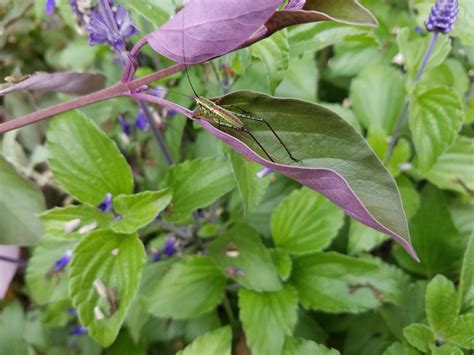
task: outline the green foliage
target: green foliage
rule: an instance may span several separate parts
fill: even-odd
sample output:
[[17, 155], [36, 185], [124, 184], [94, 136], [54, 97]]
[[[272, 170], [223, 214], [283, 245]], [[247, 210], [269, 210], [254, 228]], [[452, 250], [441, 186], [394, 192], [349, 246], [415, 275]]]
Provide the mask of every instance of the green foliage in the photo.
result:
[[327, 247], [336, 235], [343, 222], [343, 215], [340, 210], [321, 195], [305, 188], [290, 194], [274, 211], [272, 215], [272, 235], [276, 246], [281, 249], [293, 254], [306, 254], [320, 251]]
[[225, 159], [212, 158], [207, 159], [197, 160], [183, 163], [176, 165], [170, 169], [166, 182], [166, 186], [170, 187], [173, 191], [173, 197], [170, 212], [166, 215], [166, 219], [176, 222], [180, 222], [186, 220], [192, 212], [200, 208], [208, 206], [217, 199], [235, 187], [235, 183], [230, 165]]
[[427, 89], [418, 86], [414, 92], [410, 107], [410, 128], [412, 132], [415, 147], [419, 156], [418, 164], [422, 173], [428, 171], [436, 162], [437, 158], [443, 154], [450, 145], [455, 141], [457, 133], [461, 126], [463, 119], [462, 103], [455, 91], [451, 89], [443, 87], [435, 87]]
[[142, 268], [145, 261], [145, 256], [142, 244], [135, 234], [117, 234], [110, 231], [96, 231], [81, 240], [75, 249], [70, 269], [70, 294], [73, 305], [77, 308], [80, 321], [85, 325], [94, 339], [104, 346], [110, 346], [115, 339], [126, 316], [128, 310], [139, 286]]
[[158, 317], [180, 319], [193, 318], [211, 311], [219, 304], [224, 295], [226, 280], [219, 270], [208, 257], [194, 256], [187, 258], [181, 262], [173, 264], [172, 268], [161, 279], [156, 285], [148, 300], [150, 312]]
[[405, 104], [405, 83], [404, 78], [400, 72], [385, 65], [379, 64], [367, 67], [352, 81], [351, 88], [351, 99], [354, 111], [358, 119], [363, 125], [363, 126], [371, 131], [378, 131], [383, 130], [386, 134], [390, 134], [393, 130]]
[[2, 227], [0, 235], [0, 244], [12, 244], [31, 245], [35, 243], [41, 234], [41, 227], [36, 215], [44, 209], [44, 198], [38, 190], [15, 171], [14, 167], [9, 164], [4, 158], [0, 156], [0, 211], [0, 224]]
[[231, 355], [231, 340], [232, 336], [231, 332], [231, 328], [228, 326], [213, 331], [205, 334], [199, 337], [191, 344], [183, 350], [178, 353], [180, 355], [198, 355], [202, 354], [217, 355]]
[[270, 354], [281, 353], [285, 340], [285, 336], [291, 335], [297, 320], [297, 294], [295, 289], [290, 286], [286, 286], [280, 291], [263, 293], [259, 293], [242, 288], [239, 292], [239, 300], [240, 316], [247, 339], [247, 343], [253, 353], [260, 354]]
[[55, 118], [52, 122], [48, 135], [47, 149], [48, 153], [48, 163], [56, 179], [65, 190], [80, 201], [94, 206], [100, 204], [108, 193], [114, 196], [122, 194], [130, 194], [133, 190], [133, 179], [131, 169], [113, 141], [91, 121], [78, 111], [72, 111]]
[[[244, 225], [237, 225], [227, 231], [224, 236], [219, 237], [209, 245], [209, 254], [220, 270], [245, 287], [249, 289], [262, 292], [267, 291], [278, 291], [282, 286], [277, 274], [277, 270], [273, 262], [269, 252], [264, 246], [258, 234], [250, 228]], [[240, 273], [236, 275], [229, 273], [229, 269], [238, 269]]]
[[[244, 125], [276, 161], [268, 175], [260, 177], [264, 167], [215, 139], [205, 127], [174, 111], [165, 101], [163, 106], [145, 103], [155, 125], [140, 129], [133, 123], [144, 104], [125, 95], [58, 115], [50, 120], [0, 135], [0, 270], [18, 270], [9, 287], [0, 271], [0, 354], [106, 354], [221, 355], [239, 354], [274, 355], [369, 355], [470, 354], [474, 349], [474, 97], [473, 0], [459, 0], [460, 8], [454, 31], [439, 35], [421, 78], [415, 79], [433, 34], [426, 32], [423, 25], [435, 0], [394, 1], [306, 0], [304, 10], [280, 12], [266, 23], [270, 28], [295, 17], [302, 23], [287, 27], [248, 47], [148, 83], [148, 87], [183, 108], [194, 109], [188, 77], [199, 96], [210, 98], [225, 94], [217, 105], [241, 115]], [[87, 0], [79, 2], [83, 17], [72, 13], [69, 1], [56, 1], [55, 14], [46, 17], [46, 0], [7, 1], [0, 5], [0, 76], [14, 82], [38, 71], [52, 73], [70, 70], [105, 74], [107, 87], [115, 89], [123, 69], [118, 63], [130, 59], [125, 53], [113, 53], [108, 45], [90, 47], [85, 26], [91, 14]], [[128, 10], [140, 34], [126, 40], [127, 50], [177, 13], [184, 0], [114, 0]], [[75, 99], [58, 93], [30, 90], [1, 96], [0, 125], [19, 116]], [[140, 49], [137, 79], [176, 64], [145, 46]], [[360, 222], [363, 207], [382, 225], [412, 243], [421, 261], [417, 263], [390, 237]], [[187, 29], [187, 48], [199, 50], [199, 36], [210, 35], [216, 46], [234, 33], [219, 33], [203, 24], [195, 33]], [[248, 133], [216, 124], [217, 132], [235, 137], [263, 158], [269, 159]], [[244, 118], [244, 114], [265, 119], [300, 163], [292, 160], [267, 125]], [[2, 244], [22, 244], [19, 260], [11, 258]], [[341, 187], [345, 182], [357, 198], [350, 200]], [[221, 2], [208, 2], [207, 14], [217, 10]], [[98, 207], [110, 192], [112, 200], [105, 210]], [[242, 26], [256, 17], [254, 12], [243, 18]], [[130, 123], [128, 129], [118, 124], [118, 116]], [[301, 185], [323, 187], [320, 194]], [[347, 218], [341, 208], [356, 213]], [[91, 98], [79, 98], [80, 106]]]

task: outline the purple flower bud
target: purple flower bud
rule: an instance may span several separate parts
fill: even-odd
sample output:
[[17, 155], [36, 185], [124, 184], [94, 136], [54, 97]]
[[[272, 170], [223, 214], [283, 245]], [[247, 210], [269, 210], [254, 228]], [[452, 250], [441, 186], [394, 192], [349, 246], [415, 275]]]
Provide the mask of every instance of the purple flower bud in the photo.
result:
[[226, 267], [225, 272], [230, 276], [238, 276], [240, 277], [245, 275], [245, 274], [241, 269], [234, 267], [228, 266], [230, 267]]
[[262, 178], [271, 173], [272, 171], [272, 170], [266, 167], [264, 167], [264, 169], [258, 173], [257, 172], [257, 177]]
[[123, 116], [119, 116], [119, 122], [122, 128], [123, 133], [127, 135], [128, 137], [130, 134], [130, 125], [127, 121]]
[[46, 15], [50, 16], [54, 14], [55, 7], [56, 5], [55, 0], [47, 0], [45, 5]]
[[134, 27], [129, 14], [123, 6], [119, 5], [114, 5], [112, 0], [99, 0], [98, 5], [94, 10], [91, 17], [90, 22], [87, 27], [87, 31], [89, 32], [89, 45], [93, 46], [94, 45], [106, 43], [116, 52], [121, 52], [125, 51], [125, 42], [126, 38], [130, 37], [140, 32]]
[[165, 247], [163, 248], [163, 252], [170, 257], [174, 255], [176, 251], [175, 244], [176, 239], [173, 237], [169, 237], [166, 241]]
[[439, 32], [445, 34], [451, 32], [454, 26], [457, 16], [459, 10], [458, 5], [458, 0], [437, 0], [435, 4], [432, 8], [429, 16], [425, 23], [426, 29], [431, 32]]
[[71, 329], [70, 334], [71, 335], [77, 336], [80, 335], [87, 333], [87, 329], [84, 327], [80, 325], [76, 325]]
[[135, 125], [138, 129], [143, 130], [145, 130], [146, 129], [148, 125], [148, 121], [146, 116], [145, 115], [144, 111], [140, 109], [140, 110], [135, 120]]
[[112, 194], [108, 193], [107, 192], [105, 199], [96, 207], [102, 211], [108, 213], [112, 212]]
[[154, 88], [150, 90], [151, 94], [154, 96], [161, 98], [165, 98], [165, 97], [167, 94], [167, 89], [163, 86], [159, 85]]
[[67, 265], [71, 259], [73, 254], [72, 250], [67, 250], [64, 255], [64, 256], [59, 259], [55, 261], [55, 264], [52, 270], [53, 273], [58, 273], [62, 271]]
[[157, 262], [161, 260], [162, 255], [161, 252], [155, 252], [157, 253], [153, 253], [152, 256], [152, 260], [153, 262]]
[[415, 31], [421, 36], [423, 33], [423, 28], [419, 26], [416, 26]]
[[66, 310], [67, 313], [72, 316], [75, 317], [77, 316], [77, 312], [76, 311], [73, 307], [68, 307]]
[[167, 115], [168, 117], [172, 117], [176, 115], [177, 113], [178, 112], [174, 109], [170, 109], [169, 111], [168, 109]]

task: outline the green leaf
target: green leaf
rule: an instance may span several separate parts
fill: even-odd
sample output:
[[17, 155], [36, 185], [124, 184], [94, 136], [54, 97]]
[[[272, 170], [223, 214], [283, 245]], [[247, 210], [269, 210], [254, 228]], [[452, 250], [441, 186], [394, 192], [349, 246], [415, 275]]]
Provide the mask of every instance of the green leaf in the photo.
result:
[[424, 86], [428, 86], [432, 87], [437, 86], [443, 86], [452, 87], [457, 92], [460, 97], [464, 97], [464, 96], [469, 88], [469, 77], [462, 63], [456, 59], [448, 58], [444, 63], [434, 68], [425, 74], [423, 76], [421, 82]]
[[420, 353], [409, 345], [405, 343], [399, 342], [395, 342], [390, 346], [386, 349], [382, 355], [419, 355]]
[[108, 228], [110, 225], [114, 217], [112, 214], [102, 212], [102, 211], [95, 207], [84, 205], [77, 206], [75, 205], [71, 205], [64, 208], [57, 208], [51, 209], [41, 214], [40, 218], [43, 223], [44, 227], [46, 233], [57, 238], [66, 238], [70, 239], [79, 238], [84, 234], [83, 226], [87, 232], [89, 226], [97, 225], [96, 228]]
[[[421, 39], [415, 32], [408, 28], [402, 28], [398, 33], [397, 38], [397, 42], [404, 59], [410, 79], [414, 80], [419, 67], [420, 67], [422, 61], [425, 53], [430, 43], [432, 35]], [[428, 71], [444, 62], [451, 50], [451, 41], [449, 36], [439, 36], [433, 51], [426, 67], [424, 71]]]
[[121, 195], [113, 199], [112, 203], [115, 211], [122, 217], [119, 220], [111, 224], [111, 229], [118, 233], [132, 233], [145, 226], [157, 218], [158, 214], [169, 204], [172, 198], [172, 194], [170, 190], [167, 189], [155, 192], [149, 191], [142, 192], [134, 195]]
[[205, 314], [199, 317], [192, 319], [186, 321], [184, 333], [184, 339], [189, 342], [193, 341], [195, 339], [199, 336], [203, 335], [208, 332], [216, 329], [222, 326], [221, 321], [219, 315], [217, 311], [212, 311], [211, 313]]
[[68, 299], [68, 273], [67, 269], [63, 272], [49, 274], [55, 265], [55, 262], [66, 255], [67, 251], [72, 251], [77, 243], [77, 240], [67, 240], [55, 238], [45, 235], [39, 242], [35, 248], [32, 256], [28, 263], [26, 278], [26, 282], [30, 297], [37, 303], [41, 305]]
[[226, 279], [220, 271], [208, 257], [196, 256], [191, 257], [187, 257], [184, 261], [173, 264], [170, 270], [158, 281], [154, 290], [150, 294], [148, 301], [149, 311], [157, 317], [180, 319], [194, 318], [211, 311], [220, 303], [225, 291]]
[[305, 2], [304, 10], [321, 12], [329, 16], [332, 20], [349, 24], [371, 26], [378, 25], [377, 21], [368, 9], [361, 5], [358, 1], [352, 0], [309, 0]]
[[74, 251], [74, 255], [70, 265], [69, 282], [70, 295], [74, 306], [77, 310], [80, 321], [88, 330], [91, 337], [105, 347], [113, 343], [120, 329], [138, 289], [140, 282], [142, 268], [146, 260], [146, 255], [142, 244], [137, 235], [117, 234], [111, 231], [100, 230], [90, 234], [82, 239]]
[[153, 292], [157, 280], [161, 279], [168, 270], [174, 259], [169, 258], [156, 263], [146, 263], [143, 269], [139, 290], [127, 314], [126, 323], [131, 335], [135, 342], [139, 342], [144, 333], [143, 328], [149, 319], [148, 304], [148, 299]]
[[41, 234], [41, 225], [36, 215], [45, 209], [45, 203], [42, 193], [31, 183], [21, 176], [16, 171], [9, 163], [0, 156], [0, 224], [2, 232], [0, 234], [0, 244], [31, 245], [35, 243]]
[[275, 33], [270, 37], [258, 42], [250, 47], [251, 54], [256, 57], [262, 60], [266, 67], [270, 91], [273, 95], [276, 89], [282, 81], [288, 68], [289, 64], [290, 56], [289, 52], [290, 48], [288, 40], [288, 33], [286, 29], [284, 29]]
[[405, 81], [401, 73], [397, 70], [385, 65], [377, 64], [365, 68], [351, 83], [350, 96], [354, 112], [357, 117], [363, 126], [371, 131], [382, 131], [387, 135], [391, 134], [401, 114], [405, 103]]
[[463, 121], [463, 105], [458, 95], [453, 89], [446, 87], [423, 88], [422, 86], [417, 86], [414, 92], [410, 103], [409, 124], [413, 137], [414, 144], [418, 155], [418, 166], [423, 173], [428, 172], [438, 159], [454, 142]]
[[334, 22], [332, 21], [327, 21], [314, 24], [310, 26], [299, 26], [291, 30], [289, 34], [290, 51], [291, 57], [298, 57], [308, 51], [310, 52], [314, 52], [343, 41], [350, 36], [368, 33], [367, 29]]
[[270, 249], [269, 251], [277, 270], [280, 277], [285, 282], [289, 277], [291, 273], [292, 267], [292, 260], [289, 254], [283, 250], [279, 249]]
[[239, 291], [239, 300], [240, 316], [246, 336], [248, 346], [254, 354], [280, 354], [285, 340], [285, 335], [291, 335], [297, 320], [297, 313], [298, 301], [297, 294], [294, 288], [287, 285], [281, 291], [270, 293], [259, 293], [241, 288]]
[[349, 312], [353, 313], [360, 312], [377, 307], [380, 303], [378, 296], [370, 286], [374, 276], [380, 269], [376, 263], [331, 252], [329, 253], [319, 253], [296, 258], [294, 264], [290, 281], [297, 289], [300, 301], [306, 308], [331, 312]]
[[297, 163], [290, 158], [283, 146], [267, 126], [252, 120], [246, 120], [246, 126], [277, 163], [272, 164], [259, 146], [248, 134], [223, 127], [218, 128], [206, 121], [200, 120], [201, 125], [235, 149], [251, 159], [287, 176], [314, 190], [321, 192], [348, 214], [359, 221], [390, 235], [412, 252], [409, 242], [409, 233], [398, 189], [392, 177], [359, 133], [350, 125], [334, 113], [320, 106], [294, 99], [281, 99], [250, 91], [238, 91], [221, 98], [220, 106], [230, 110], [236, 106], [268, 121], [293, 156], [302, 161]]
[[389, 238], [386, 235], [377, 231], [354, 220], [350, 220], [350, 226], [348, 240], [348, 249], [347, 251], [349, 255], [357, 255], [366, 252], [370, 251], [381, 244]]
[[421, 190], [421, 205], [411, 221], [410, 227], [412, 235], [412, 243], [421, 261], [420, 263], [416, 263], [409, 257], [407, 253], [400, 248], [394, 249], [394, 255], [399, 264], [410, 271], [420, 274], [429, 276], [441, 273], [449, 275], [456, 275], [459, 271], [463, 253], [463, 246], [462, 237], [455, 227], [448, 209], [442, 192], [434, 187], [430, 185]]
[[231, 355], [231, 351], [232, 333], [230, 326], [226, 326], [212, 331], [205, 334], [197, 338], [189, 345], [183, 350], [177, 353], [177, 355], [204, 355], [202, 354], [211, 355]]
[[320, 251], [328, 246], [336, 235], [343, 223], [344, 216], [342, 211], [320, 194], [306, 188], [303, 188], [292, 193], [287, 197], [283, 201], [273, 212], [271, 222], [273, 239], [277, 247], [293, 254], [306, 254]]
[[460, 280], [459, 290], [459, 294], [461, 299], [462, 305], [462, 309], [470, 311], [474, 311], [474, 234], [471, 234], [464, 256]]
[[450, 342], [455, 344], [463, 348], [470, 349], [474, 349], [474, 313], [471, 312], [467, 314], [461, 315], [457, 318], [455, 323], [453, 327], [447, 330], [447, 338]]
[[340, 354], [337, 350], [333, 349], [329, 349], [322, 345], [312, 341], [300, 338], [292, 337], [286, 337], [284, 345], [282, 352], [282, 355], [338, 355]]
[[[263, 244], [258, 234], [252, 229], [245, 225], [237, 225], [224, 233], [224, 235], [215, 239], [209, 246], [209, 255], [219, 267], [221, 271], [245, 287], [257, 291], [275, 291], [280, 290], [282, 286], [278, 276], [277, 270], [268, 251]], [[243, 274], [235, 275], [228, 269], [238, 270]]]
[[164, 24], [170, 17], [171, 11], [172, 9], [166, 7], [166, 1], [161, 1], [153, 0], [149, 1], [135, 0], [118, 0], [117, 2], [123, 5], [127, 8], [133, 10], [138, 13], [145, 18], [152, 24], [154, 28], [157, 28]]
[[447, 334], [454, 324], [459, 311], [459, 299], [453, 283], [441, 275], [437, 275], [432, 279], [428, 285], [426, 293], [426, 311], [428, 323], [438, 333]]
[[1, 310], [0, 315], [0, 354], [17, 355], [23, 355], [27, 354], [27, 343], [23, 338], [24, 332], [27, 325], [23, 311], [22, 306], [19, 301], [13, 301]]
[[263, 169], [262, 166], [247, 159], [234, 151], [229, 149], [228, 153], [232, 164], [232, 167], [236, 183], [242, 199], [245, 213], [253, 211], [260, 203], [269, 184], [269, 179], [261, 178], [256, 175]]
[[451, 36], [459, 38], [465, 46], [474, 46], [474, 25], [472, 20], [474, 17], [474, 0], [459, 0], [459, 11], [454, 29], [452, 33], [450, 33]]
[[231, 171], [231, 167], [227, 160], [216, 158], [209, 158], [185, 162], [174, 166], [170, 169], [166, 185], [173, 189], [173, 195], [170, 213], [166, 215], [167, 219], [174, 222], [180, 222], [185, 220], [190, 217], [191, 212], [209, 205], [217, 199], [231, 190], [235, 187], [235, 181]]
[[474, 155], [474, 140], [469, 138], [459, 136], [452, 146], [443, 154], [439, 158], [437, 161], [425, 175], [427, 179], [439, 188], [452, 190], [466, 194], [470, 194], [468, 190], [474, 190], [474, 164], [472, 164], [472, 158]]
[[417, 349], [423, 352], [428, 352], [431, 344], [434, 344], [435, 340], [435, 336], [431, 328], [425, 325], [421, 324], [411, 324], [403, 329], [403, 333], [408, 342]]
[[439, 347], [433, 346], [431, 346], [432, 353], [430, 354], [434, 355], [463, 355], [464, 353], [463, 351], [456, 346], [452, 344], [445, 344]]
[[127, 162], [113, 141], [89, 119], [83, 114], [78, 111], [70, 111], [54, 118], [51, 122], [48, 134], [47, 148], [48, 152], [48, 162], [56, 180], [66, 191], [81, 202], [95, 206], [103, 201], [107, 193], [117, 196], [121, 194], [131, 194], [133, 190], [133, 175]]
[[309, 101], [314, 101], [317, 99], [317, 95], [319, 75], [319, 71], [315, 63], [315, 57], [313, 53], [308, 52], [298, 57], [291, 57], [288, 69], [285, 74], [283, 81], [277, 88], [274, 94], [279, 97], [285, 97], [301, 99]]

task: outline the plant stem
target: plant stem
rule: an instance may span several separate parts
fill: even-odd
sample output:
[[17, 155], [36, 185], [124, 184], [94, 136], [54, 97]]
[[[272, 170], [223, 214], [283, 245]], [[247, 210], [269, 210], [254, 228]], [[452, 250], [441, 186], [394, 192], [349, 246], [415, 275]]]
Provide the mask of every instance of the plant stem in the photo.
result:
[[128, 90], [127, 83], [118, 83], [111, 87], [65, 102], [55, 105], [46, 108], [14, 119], [0, 124], [0, 133], [4, 133], [42, 120], [49, 117], [68, 111], [112, 98], [124, 95]]
[[176, 110], [177, 111], [190, 118], [192, 118], [193, 114], [193, 111], [187, 109], [175, 103], [149, 94], [141, 93], [131, 93], [130, 96], [139, 100], [148, 101], [167, 108]]
[[0, 255], [0, 261], [2, 261], [12, 263], [19, 264], [20, 267], [24, 267], [26, 266], [26, 262], [23, 260], [15, 258], [7, 257], [9, 256], [4, 256]]
[[170, 167], [174, 163], [161, 131], [156, 122], [146, 102], [141, 100], [137, 100], [149, 124], [154, 135], [165, 160]]
[[[395, 148], [400, 138], [402, 130], [408, 118], [408, 111], [411, 100], [411, 93], [407, 97], [403, 110], [398, 120], [395, 128], [392, 135], [387, 155], [385, 159], [386, 164], [391, 158], [393, 154]], [[419, 81], [422, 75], [425, 70], [429, 60], [432, 54], [437, 40], [439, 36], [439, 32], [434, 32], [433, 36], [427, 49], [422, 60], [422, 62], [418, 70], [414, 81], [413, 86]]]
[[134, 91], [152, 82], [171, 75], [177, 72], [184, 70], [184, 64], [177, 64], [154, 73], [142, 78], [136, 79], [129, 82], [120, 82], [108, 88], [62, 103], [28, 114], [0, 124], [0, 133], [4, 133], [45, 119], [61, 113], [120, 96], [129, 96]]

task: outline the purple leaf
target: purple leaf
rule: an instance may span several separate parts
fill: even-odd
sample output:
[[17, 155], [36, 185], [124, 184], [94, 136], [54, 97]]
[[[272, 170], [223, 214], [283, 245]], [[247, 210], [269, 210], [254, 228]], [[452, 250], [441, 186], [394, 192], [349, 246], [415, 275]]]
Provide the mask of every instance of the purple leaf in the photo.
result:
[[[3, 299], [14, 276], [18, 267], [17, 263], [8, 262], [0, 260], [0, 299]], [[0, 256], [3, 256], [14, 259], [18, 259], [20, 254], [20, 247], [12, 245], [0, 245]]]
[[321, 193], [342, 209], [348, 215], [364, 224], [390, 236], [400, 243], [412, 257], [417, 258], [414, 250], [410, 243], [408, 227], [397, 186], [393, 178], [358, 132], [336, 114], [320, 106], [299, 100], [289, 99], [279, 99], [253, 92], [239, 91], [221, 98], [218, 105], [238, 113], [244, 110], [254, 117], [264, 118], [273, 128], [294, 157], [302, 161], [298, 163], [294, 162], [266, 125], [261, 122], [242, 118], [244, 123], [275, 162], [271, 162], [263, 150], [247, 133], [221, 126], [203, 119], [197, 120], [205, 129], [243, 155], [254, 161], [295, 180], [308, 187]]
[[101, 74], [84, 73], [64, 72], [59, 73], [41, 73], [35, 74], [22, 81], [19, 82], [0, 91], [0, 96], [13, 92], [21, 90], [42, 91], [55, 91], [70, 95], [84, 95], [104, 88], [106, 78]]
[[301, 9], [304, 5], [306, 0], [290, 0], [286, 6], [283, 8], [286, 10], [296, 10]]
[[274, 13], [283, 0], [242, 0], [236, 1], [192, 0], [185, 8], [160, 28], [148, 35], [148, 42], [155, 51], [176, 62], [192, 64], [199, 63], [227, 53], [235, 49], [248, 40]]
[[276, 12], [265, 25], [270, 33], [291, 25], [323, 21], [333, 21], [352, 25], [375, 26], [379, 25], [377, 21], [370, 11], [363, 6], [356, 0], [305, 0], [303, 8], [294, 5], [302, 5], [296, 1], [290, 6], [290, 2], [285, 10]]

